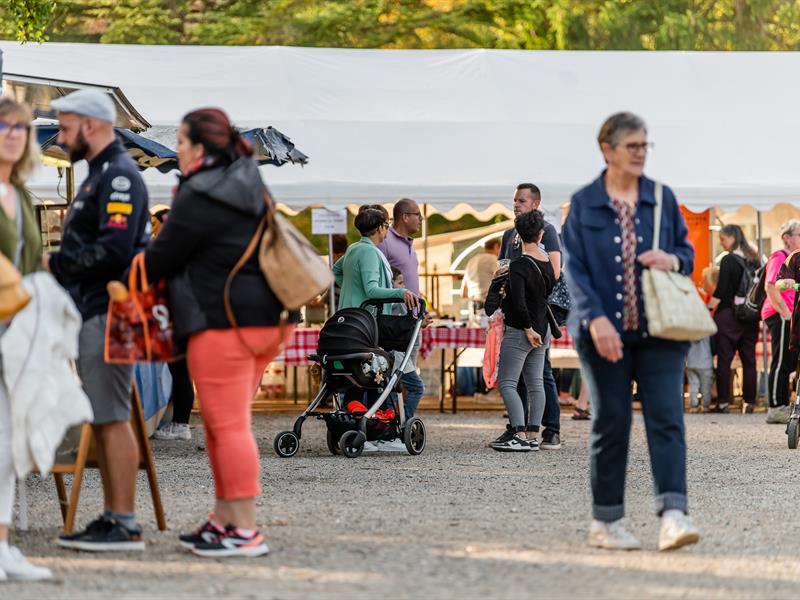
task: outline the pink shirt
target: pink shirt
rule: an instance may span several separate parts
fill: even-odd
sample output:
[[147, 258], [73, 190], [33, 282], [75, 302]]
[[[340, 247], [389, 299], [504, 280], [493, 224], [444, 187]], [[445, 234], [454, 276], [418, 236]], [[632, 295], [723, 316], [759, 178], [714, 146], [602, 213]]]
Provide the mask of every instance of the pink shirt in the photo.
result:
[[[765, 282], [775, 284], [777, 279], [782, 265], [789, 254], [788, 251], [782, 249], [773, 253], [769, 258], [767, 264]], [[762, 320], [764, 320], [778, 313], [773, 306], [771, 301], [767, 295], [762, 307], [761, 316]], [[785, 290], [780, 292], [783, 299], [790, 311], [793, 309], [796, 291], [794, 290]]]

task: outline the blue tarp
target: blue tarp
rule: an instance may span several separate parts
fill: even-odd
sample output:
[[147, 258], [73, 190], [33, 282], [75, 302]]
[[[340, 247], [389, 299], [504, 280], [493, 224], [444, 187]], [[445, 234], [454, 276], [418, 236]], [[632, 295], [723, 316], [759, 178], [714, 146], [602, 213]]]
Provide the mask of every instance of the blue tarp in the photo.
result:
[[[260, 165], [267, 164], [278, 166], [288, 163], [304, 164], [308, 163], [308, 157], [296, 148], [290, 139], [278, 130], [270, 127], [246, 130], [241, 134], [254, 146], [256, 159]], [[155, 141], [137, 134], [127, 129], [117, 128], [116, 130], [126, 148], [142, 170], [153, 167], [165, 174], [177, 168], [177, 156], [175, 151]], [[38, 139], [44, 153], [55, 158], [68, 159], [67, 154], [64, 148], [56, 143], [58, 125], [42, 125], [37, 127]]]
[[[128, 129], [118, 128], [116, 130], [126, 148], [142, 170], [152, 167], [156, 168], [163, 173], [167, 173], [177, 167], [177, 156], [175, 151], [159, 143], [132, 132]], [[57, 158], [68, 159], [65, 149], [56, 142], [58, 131], [58, 125], [39, 125], [37, 129], [38, 140], [45, 154]]]

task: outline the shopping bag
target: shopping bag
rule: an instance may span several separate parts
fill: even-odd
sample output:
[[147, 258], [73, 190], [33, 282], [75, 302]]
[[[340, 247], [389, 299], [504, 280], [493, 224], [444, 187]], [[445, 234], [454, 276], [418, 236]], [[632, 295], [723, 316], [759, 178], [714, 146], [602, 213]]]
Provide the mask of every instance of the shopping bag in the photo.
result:
[[110, 282], [108, 287], [110, 296], [106, 329], [104, 355], [105, 362], [115, 364], [134, 364], [138, 362], [171, 362], [179, 358], [173, 335], [173, 327], [166, 283], [163, 279], [152, 286], [148, 283], [144, 262], [144, 254], [140, 253], [134, 257], [130, 270], [127, 291], [120, 282]]

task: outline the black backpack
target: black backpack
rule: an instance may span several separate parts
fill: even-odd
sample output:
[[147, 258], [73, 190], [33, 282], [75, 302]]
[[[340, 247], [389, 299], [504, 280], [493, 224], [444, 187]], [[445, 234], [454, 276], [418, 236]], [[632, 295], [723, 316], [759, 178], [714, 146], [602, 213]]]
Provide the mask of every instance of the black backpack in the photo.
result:
[[741, 256], [733, 255], [742, 267], [743, 271], [735, 297], [733, 309], [735, 318], [741, 322], [749, 323], [758, 322], [761, 318], [761, 308], [766, 297], [765, 284], [766, 266], [755, 267]]

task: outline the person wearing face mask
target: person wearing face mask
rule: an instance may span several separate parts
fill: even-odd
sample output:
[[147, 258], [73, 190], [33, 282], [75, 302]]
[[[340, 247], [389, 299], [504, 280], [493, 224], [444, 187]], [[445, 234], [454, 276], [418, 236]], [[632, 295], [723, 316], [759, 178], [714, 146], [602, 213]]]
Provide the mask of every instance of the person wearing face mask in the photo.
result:
[[72, 295], [83, 319], [79, 342], [78, 371], [94, 412], [93, 433], [105, 461], [101, 473], [104, 495], [104, 512], [83, 530], [70, 535], [63, 535], [56, 541], [60, 546], [87, 551], [123, 551], [144, 549], [141, 527], [135, 522], [134, 505], [139, 459], [139, 450], [130, 424], [133, 369], [131, 365], [113, 365], [104, 363], [104, 343], [109, 296], [105, 286], [110, 282], [122, 278], [134, 256], [146, 246], [150, 233], [147, 191], [137, 166], [115, 134], [116, 108], [108, 95], [94, 90], [80, 90], [51, 103], [58, 113], [59, 125], [58, 143], [67, 148], [73, 163], [86, 159], [89, 169], [88, 176], [81, 185], [65, 219], [60, 249], [43, 258], [44, 265]]

